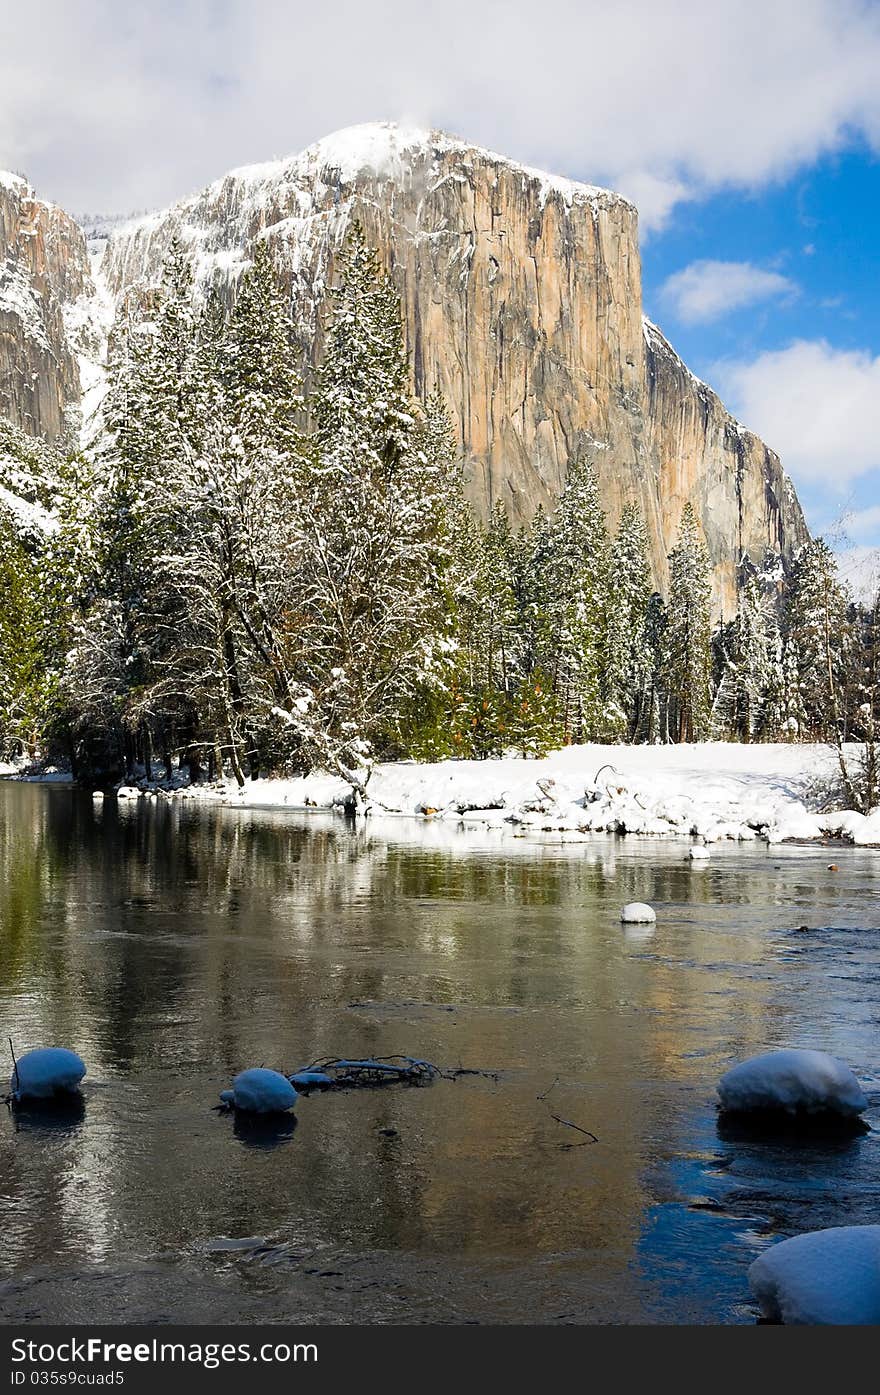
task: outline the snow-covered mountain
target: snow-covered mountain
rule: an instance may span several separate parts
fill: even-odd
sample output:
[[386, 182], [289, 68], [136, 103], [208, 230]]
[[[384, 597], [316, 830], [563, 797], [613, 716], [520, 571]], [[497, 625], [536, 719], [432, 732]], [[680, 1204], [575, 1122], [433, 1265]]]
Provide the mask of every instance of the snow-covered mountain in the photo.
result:
[[[662, 587], [684, 503], [690, 499], [701, 518], [713, 564], [716, 609], [733, 610], [737, 570], [744, 554], [771, 570], [807, 537], [799, 503], [773, 452], [730, 417], [713, 391], [691, 375], [658, 329], [643, 321], [636, 209], [616, 193], [544, 174], [441, 133], [378, 123], [339, 132], [290, 159], [239, 169], [164, 211], [109, 230], [99, 270], [111, 297], [155, 282], [174, 236], [190, 250], [199, 291], [217, 284], [230, 296], [256, 239], [265, 239], [290, 296], [292, 320], [306, 374], [321, 353], [323, 295], [348, 228], [356, 217], [391, 272], [401, 294], [405, 335], [418, 394], [440, 386], [456, 421], [471, 499], [483, 513], [500, 498], [515, 522], [554, 502], [573, 456], [588, 452], [597, 463], [606, 508], [613, 523], [627, 498], [639, 500], [648, 524], [655, 577]], [[67, 321], [104, 324], [107, 302], [95, 291]], [[81, 333], [77, 345], [61, 337], [60, 347], [84, 374], [91, 372]], [[49, 436], [42, 419], [12, 410], [13, 419]], [[10, 396], [0, 364], [0, 404]]]

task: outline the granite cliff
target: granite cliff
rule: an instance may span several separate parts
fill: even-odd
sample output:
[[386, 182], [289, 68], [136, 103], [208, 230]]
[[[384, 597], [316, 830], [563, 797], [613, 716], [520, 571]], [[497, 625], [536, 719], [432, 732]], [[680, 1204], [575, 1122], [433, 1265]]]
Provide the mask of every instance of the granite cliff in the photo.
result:
[[[114, 296], [154, 283], [173, 238], [180, 237], [192, 258], [198, 286], [218, 285], [230, 298], [256, 238], [266, 238], [290, 297], [293, 326], [306, 376], [321, 353], [323, 295], [352, 219], [358, 219], [398, 286], [415, 390], [422, 395], [439, 385], [455, 419], [470, 498], [483, 515], [499, 498], [516, 523], [554, 504], [573, 456], [587, 453], [594, 459], [612, 525], [629, 498], [640, 502], [648, 524], [653, 572], [663, 590], [684, 501], [695, 503], [709, 546], [716, 611], [733, 612], [738, 571], [744, 556], [775, 576], [807, 535], [800, 507], [776, 455], [728, 414], [714, 392], [690, 373], [658, 330], [643, 318], [636, 209], [611, 192], [547, 175], [445, 135], [376, 124], [337, 133], [289, 160], [235, 170], [190, 199], [111, 233], [100, 270]], [[22, 398], [16, 419], [50, 438], [59, 430], [56, 403], [68, 400], [70, 372], [61, 338], [41, 361], [52, 387], [41, 413]], [[0, 359], [0, 404], [10, 372]], [[72, 279], [81, 260], [71, 241]]]
[[85, 238], [77, 223], [60, 209], [37, 198], [25, 178], [0, 172], [0, 413], [29, 434], [54, 444], [76, 436], [83, 387], [80, 358], [84, 350], [99, 351], [91, 321], [95, 295]]

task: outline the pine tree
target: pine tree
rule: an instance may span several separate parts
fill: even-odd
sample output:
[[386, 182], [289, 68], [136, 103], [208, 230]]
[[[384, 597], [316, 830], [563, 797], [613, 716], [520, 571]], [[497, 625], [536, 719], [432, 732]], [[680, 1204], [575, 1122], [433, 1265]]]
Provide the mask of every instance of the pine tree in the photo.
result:
[[291, 629], [296, 610], [295, 516], [302, 472], [302, 447], [296, 421], [301, 404], [286, 304], [276, 284], [264, 243], [257, 244], [251, 266], [243, 273], [232, 315], [227, 323], [216, 301], [209, 300], [201, 319], [192, 325], [190, 359], [196, 375], [187, 409], [176, 429], [184, 435], [179, 454], [152, 483], [152, 515], [161, 518], [164, 550], [158, 560], [163, 584], [152, 592], [154, 625], [175, 642], [156, 663], [159, 679], [151, 694], [199, 712], [209, 741], [227, 754], [237, 781], [242, 782], [248, 764], [255, 775], [269, 755], [266, 733], [272, 707], [289, 708], [298, 689], [292, 671], [300, 638]]
[[503, 716], [504, 726], [504, 746], [525, 757], [540, 758], [563, 743], [564, 733], [557, 714], [557, 708], [550, 680], [538, 667], [516, 678], [506, 702]]
[[711, 652], [710, 591], [707, 553], [691, 504], [687, 503], [683, 510], [678, 543], [670, 555], [670, 589], [665, 646], [664, 676], [671, 702], [673, 728], [678, 741], [698, 741], [705, 738], [709, 725]]
[[54, 642], [63, 623], [61, 599], [53, 586], [44, 549], [39, 548], [38, 539], [22, 537], [19, 518], [0, 497], [0, 632], [0, 751], [17, 750], [33, 759], [42, 747], [50, 729], [57, 703], [57, 672], [53, 663]]
[[350, 236], [339, 279], [332, 291], [332, 311], [313, 409], [317, 426], [314, 455], [307, 465], [296, 525], [301, 583], [299, 649], [303, 677], [301, 696], [279, 715], [320, 761], [342, 771], [362, 795], [376, 744], [397, 728], [414, 691], [427, 684], [445, 684], [452, 645], [447, 603], [449, 471], [420, 448], [417, 409], [411, 399], [402, 341], [399, 300], [357, 227]]
[[805, 545], [796, 561], [791, 581], [786, 638], [791, 661], [796, 667], [797, 704], [802, 715], [801, 734], [822, 740], [843, 732], [842, 696], [849, 638], [845, 596], [837, 576], [837, 563], [831, 550], [821, 537]]
[[537, 666], [550, 675], [566, 742], [595, 739], [602, 727], [601, 664], [609, 558], [607, 529], [594, 469], [587, 461], [573, 463], [557, 510], [549, 520], [538, 519], [530, 568], [533, 578], [531, 609]]
[[636, 741], [654, 744], [669, 741], [669, 698], [666, 686], [664, 669], [666, 650], [666, 636], [668, 625], [668, 612], [662, 596], [655, 591], [649, 598], [646, 610], [645, 636], [649, 675], [647, 688], [634, 737]]
[[774, 608], [757, 578], [750, 574], [740, 589], [737, 618], [717, 630], [713, 643], [717, 657], [717, 679], [712, 711], [712, 725], [716, 735], [748, 742], [760, 739], [779, 730], [778, 695], [781, 684], [779, 631]]
[[[278, 282], [266, 240], [259, 240], [253, 248], [253, 262], [243, 276], [230, 321], [228, 340], [221, 355], [223, 379], [232, 423], [247, 452], [269, 451], [279, 457], [296, 457], [301, 448], [299, 414], [302, 406], [300, 381], [294, 365], [289, 308]], [[209, 348], [217, 342], [215, 325], [216, 307], [207, 306], [202, 336]]]
[[73, 713], [72, 739], [88, 734], [89, 758], [105, 769], [132, 768], [140, 719], [136, 714], [140, 695], [151, 680], [149, 598], [156, 567], [156, 553], [162, 551], [161, 512], [154, 509], [156, 480], [165, 488], [169, 460], [178, 461], [186, 454], [183, 420], [193, 401], [191, 283], [181, 248], [175, 243], [160, 291], [143, 306], [129, 301], [122, 305], [111, 335], [108, 368], [108, 391], [102, 408], [105, 430], [95, 462], [79, 471], [81, 484], [90, 474], [92, 487], [84, 492], [62, 519], [71, 559], [77, 558], [82, 575], [80, 584], [87, 600], [74, 628], [65, 679]]
[[610, 578], [605, 629], [603, 672], [604, 723], [606, 736], [632, 740], [644, 720], [644, 710], [651, 677], [651, 666], [646, 627], [647, 611], [651, 590], [647, 551], [647, 537], [643, 519], [636, 505], [627, 504], [623, 510], [610, 555]]

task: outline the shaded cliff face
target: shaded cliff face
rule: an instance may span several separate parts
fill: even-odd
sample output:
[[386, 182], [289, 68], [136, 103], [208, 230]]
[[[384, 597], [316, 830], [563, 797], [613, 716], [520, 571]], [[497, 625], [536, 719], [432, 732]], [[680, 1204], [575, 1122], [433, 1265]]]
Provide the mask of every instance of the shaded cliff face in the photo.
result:
[[657, 485], [653, 491], [661, 513], [661, 533], [667, 541], [673, 539], [685, 502], [691, 502], [704, 529], [713, 568], [713, 599], [716, 613], [731, 619], [736, 609], [737, 582], [743, 558], [748, 558], [769, 582], [780, 582], [794, 551], [808, 541], [808, 532], [793, 485], [776, 454], [728, 413], [715, 392], [691, 374], [657, 327], [645, 320], [645, 453]]
[[110, 237], [103, 270], [116, 293], [154, 281], [174, 235], [189, 248], [199, 284], [233, 289], [255, 238], [266, 237], [288, 293], [305, 372], [321, 356], [321, 304], [351, 220], [357, 218], [393, 276], [402, 298], [404, 329], [416, 391], [423, 396], [439, 385], [455, 418], [470, 497], [482, 515], [500, 498], [515, 523], [554, 505], [573, 457], [587, 453], [595, 462], [612, 527], [627, 499], [639, 501], [647, 521], [655, 581], [665, 591], [668, 554], [675, 542], [683, 503], [690, 498], [699, 511], [712, 561], [715, 611], [735, 610], [737, 572], [744, 554], [770, 569], [807, 538], [801, 510], [774, 454], [730, 417], [714, 393], [690, 374], [657, 330], [643, 322], [636, 210], [613, 193], [542, 174], [442, 135], [378, 125], [338, 133], [291, 160], [233, 172], [198, 195]]
[[80, 340], [94, 292], [84, 235], [73, 219], [59, 209], [36, 198], [26, 180], [0, 172], [0, 413], [25, 431], [53, 443], [74, 434], [82, 390], [79, 363]]

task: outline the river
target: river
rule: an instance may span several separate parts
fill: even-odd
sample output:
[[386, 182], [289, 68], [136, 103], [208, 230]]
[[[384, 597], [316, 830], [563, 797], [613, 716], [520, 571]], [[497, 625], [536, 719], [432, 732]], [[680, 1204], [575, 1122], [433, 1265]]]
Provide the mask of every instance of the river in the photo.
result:
[[[11, 1321], [755, 1322], [746, 1276], [750, 1261], [774, 1239], [818, 1226], [876, 1221], [880, 1187], [880, 1135], [810, 1142], [730, 1136], [718, 1125], [713, 1086], [729, 1064], [766, 1047], [808, 1045], [842, 1056], [866, 1084], [871, 1124], [880, 1125], [880, 859], [875, 851], [811, 846], [720, 845], [706, 864], [688, 862], [682, 844], [602, 835], [571, 843], [405, 819], [351, 824], [334, 817], [168, 803], [99, 804], [74, 789], [0, 782], [0, 1029], [19, 1049], [58, 1043], [78, 1050], [89, 1066], [79, 1110], [0, 1112], [0, 1314]], [[304, 1096], [288, 1122], [256, 1131], [212, 1110], [219, 1093], [244, 1066], [299, 1067], [320, 1056], [399, 1053], [477, 1072], [419, 1088], [395, 1087]], [[618, 910], [629, 900], [648, 900], [657, 910], [657, 927], [621, 927]]]

